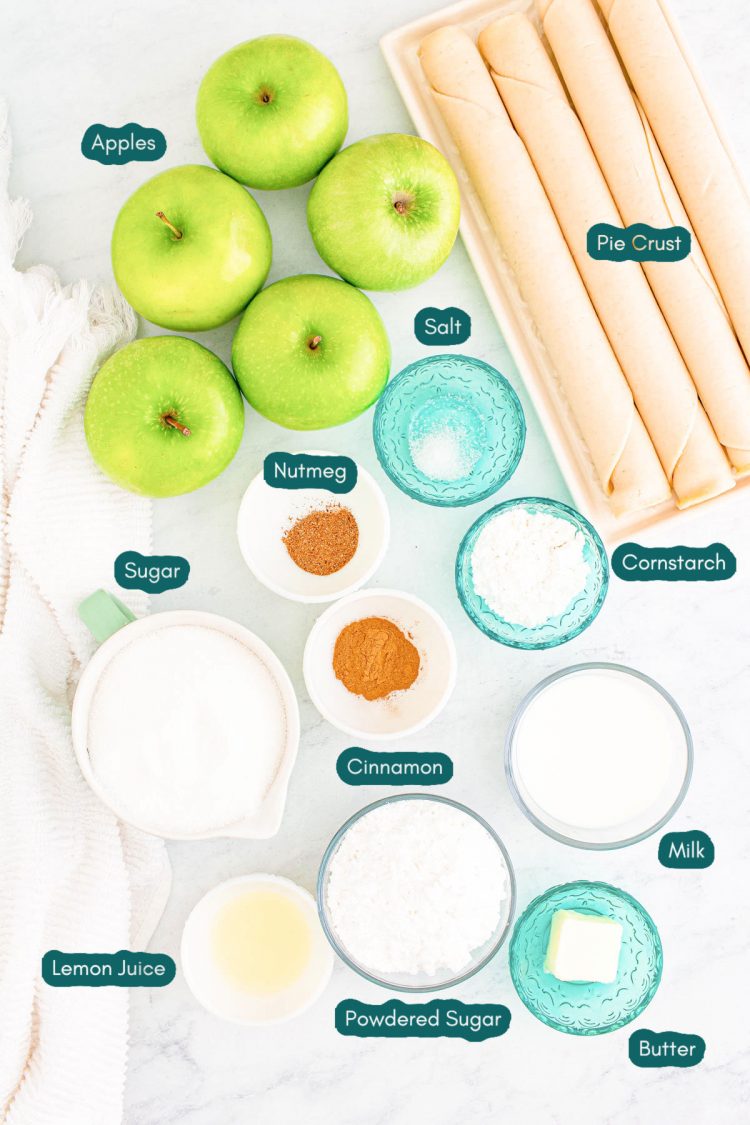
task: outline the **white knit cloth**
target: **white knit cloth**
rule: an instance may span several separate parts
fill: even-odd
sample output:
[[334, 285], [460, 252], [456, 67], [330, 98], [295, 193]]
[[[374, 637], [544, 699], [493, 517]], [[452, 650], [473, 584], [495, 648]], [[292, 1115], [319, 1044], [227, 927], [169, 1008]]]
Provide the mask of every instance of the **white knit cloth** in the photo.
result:
[[[87, 787], [72, 753], [69, 704], [79, 674], [95, 646], [76, 613], [79, 602], [99, 586], [112, 587], [113, 559], [125, 548], [150, 553], [151, 504], [116, 488], [96, 469], [86, 448], [81, 415], [92, 376], [103, 358], [135, 335], [134, 315], [117, 293], [82, 282], [64, 287], [50, 269], [41, 266], [17, 272], [13, 259], [32, 215], [26, 202], [7, 198], [10, 149], [6, 108], [0, 103], [0, 555], [0, 1118], [10, 1125], [117, 1125], [121, 1120], [128, 1033], [128, 990], [117, 988], [52, 988], [40, 980], [40, 960], [45, 950], [103, 952], [144, 948], [164, 907], [169, 888], [169, 867], [163, 843], [122, 826]], [[135, 613], [146, 610], [145, 595], [126, 596]]]

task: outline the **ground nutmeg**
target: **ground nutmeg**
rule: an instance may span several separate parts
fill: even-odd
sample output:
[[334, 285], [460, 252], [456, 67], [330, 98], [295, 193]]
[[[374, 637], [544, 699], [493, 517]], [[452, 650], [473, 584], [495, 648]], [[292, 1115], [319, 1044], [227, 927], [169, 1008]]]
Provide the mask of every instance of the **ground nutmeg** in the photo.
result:
[[359, 538], [359, 529], [356, 519], [348, 508], [336, 505], [331, 505], [325, 508], [312, 511], [296, 520], [283, 536], [283, 541], [293, 562], [307, 573], [324, 576], [338, 572], [352, 559], [357, 549]]
[[409, 689], [420, 672], [420, 657], [417, 648], [394, 622], [381, 617], [369, 617], [349, 623], [337, 637], [334, 648], [333, 667], [335, 675], [349, 691], [370, 701], [384, 698], [395, 691]]

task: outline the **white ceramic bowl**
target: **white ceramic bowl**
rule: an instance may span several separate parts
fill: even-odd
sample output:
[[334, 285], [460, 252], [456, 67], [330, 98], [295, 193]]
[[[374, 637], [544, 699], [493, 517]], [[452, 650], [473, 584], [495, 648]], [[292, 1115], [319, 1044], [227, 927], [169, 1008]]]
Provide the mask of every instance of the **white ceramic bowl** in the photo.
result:
[[[253, 1026], [281, 1023], [296, 1017], [316, 1002], [328, 984], [332, 973], [334, 956], [322, 930], [315, 900], [309, 892], [284, 877], [265, 874], [253, 874], [228, 880], [211, 889], [194, 907], [185, 924], [181, 944], [181, 964], [186, 983], [199, 1003], [214, 1015], [231, 1022]], [[310, 924], [312, 946], [309, 964], [302, 978], [285, 992], [268, 996], [258, 996], [233, 986], [223, 976], [214, 961], [211, 950], [213, 925], [219, 910], [239, 894], [265, 885], [272, 885], [282, 890], [300, 906]]]
[[[170, 611], [154, 614], [132, 622], [111, 635], [98, 649], [84, 670], [75, 693], [72, 711], [72, 735], [74, 751], [84, 777], [94, 792], [120, 819], [124, 819], [114, 803], [114, 797], [102, 789], [91, 766], [88, 750], [89, 712], [98, 681], [109, 661], [127, 644], [160, 628], [172, 626], [197, 626], [221, 631], [249, 648], [265, 665], [277, 684], [286, 716], [286, 740], [276, 776], [261, 806], [253, 816], [213, 831], [196, 834], [165, 834], [168, 839], [199, 839], [229, 837], [262, 839], [274, 836], [281, 824], [290, 776], [296, 759], [300, 733], [299, 709], [292, 684], [282, 664], [265, 642], [243, 626], [222, 616], [196, 611]], [[152, 829], [128, 820], [135, 827], [153, 834]]]
[[[453, 638], [441, 617], [423, 601], [409, 594], [396, 590], [371, 589], [349, 595], [327, 609], [317, 620], [310, 633], [304, 650], [303, 673], [309, 695], [321, 715], [340, 730], [357, 738], [391, 740], [416, 732], [431, 722], [445, 706], [455, 686], [457, 663]], [[404, 630], [419, 650], [421, 661], [420, 674], [410, 689], [394, 693], [383, 700], [369, 701], [348, 691], [333, 672], [333, 651], [336, 640], [342, 629], [352, 622], [371, 616], [385, 617]]]
[[[369, 581], [380, 565], [387, 549], [390, 535], [390, 518], [384, 495], [373, 477], [358, 464], [357, 484], [349, 493], [340, 494], [318, 489], [276, 489], [265, 483], [262, 472], [255, 477], [245, 492], [238, 514], [237, 533], [241, 552], [251, 572], [270, 590], [290, 600], [307, 603], [319, 603], [332, 601], [359, 588]], [[313, 511], [329, 505], [339, 505], [351, 510], [359, 529], [358, 547], [353, 557], [340, 571], [324, 576], [309, 574], [294, 563], [283, 542], [283, 536], [296, 520]], [[327, 456], [336, 455], [319, 451], [304, 451]]]

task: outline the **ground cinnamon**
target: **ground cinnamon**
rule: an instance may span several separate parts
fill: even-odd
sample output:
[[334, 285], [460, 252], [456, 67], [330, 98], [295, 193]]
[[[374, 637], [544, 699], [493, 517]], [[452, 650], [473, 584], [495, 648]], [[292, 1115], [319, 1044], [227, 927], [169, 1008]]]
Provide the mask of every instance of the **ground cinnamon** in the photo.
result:
[[358, 523], [349, 508], [332, 505], [326, 508], [313, 511], [298, 519], [284, 535], [283, 541], [291, 558], [300, 568], [309, 573], [320, 576], [330, 575], [342, 569], [353, 557], [357, 549], [359, 537]]
[[371, 701], [384, 698], [395, 691], [409, 689], [420, 672], [420, 657], [417, 649], [400, 628], [391, 621], [381, 617], [369, 617], [350, 623], [341, 631], [334, 645], [333, 664], [335, 675], [349, 691]]

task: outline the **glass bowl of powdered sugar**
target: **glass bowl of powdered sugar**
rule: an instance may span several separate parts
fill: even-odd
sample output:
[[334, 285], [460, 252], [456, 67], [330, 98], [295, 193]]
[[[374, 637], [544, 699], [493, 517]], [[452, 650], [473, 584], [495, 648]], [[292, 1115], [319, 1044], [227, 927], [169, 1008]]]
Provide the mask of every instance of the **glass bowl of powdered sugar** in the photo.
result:
[[452, 987], [481, 970], [495, 955], [508, 935], [515, 908], [515, 880], [508, 852], [490, 825], [471, 809], [448, 799], [417, 792], [382, 799], [361, 809], [339, 829], [324, 854], [318, 878], [317, 897], [323, 930], [337, 954], [363, 978], [394, 991], [425, 992]]
[[373, 427], [375, 449], [384, 471], [401, 490], [418, 501], [445, 507], [464, 506], [486, 499], [510, 479], [518, 465], [524, 447], [526, 428], [522, 407], [510, 383], [495, 369], [476, 358], [460, 355], [438, 355], [422, 359], [406, 367], [391, 380], [377, 404]]
[[565, 504], [549, 499], [529, 497], [511, 500], [489, 509], [468, 530], [458, 550], [455, 574], [458, 596], [469, 617], [487, 636], [506, 645], [527, 650], [550, 648], [574, 639], [594, 621], [605, 599], [610, 578], [606, 551], [596, 530], [582, 515]]

